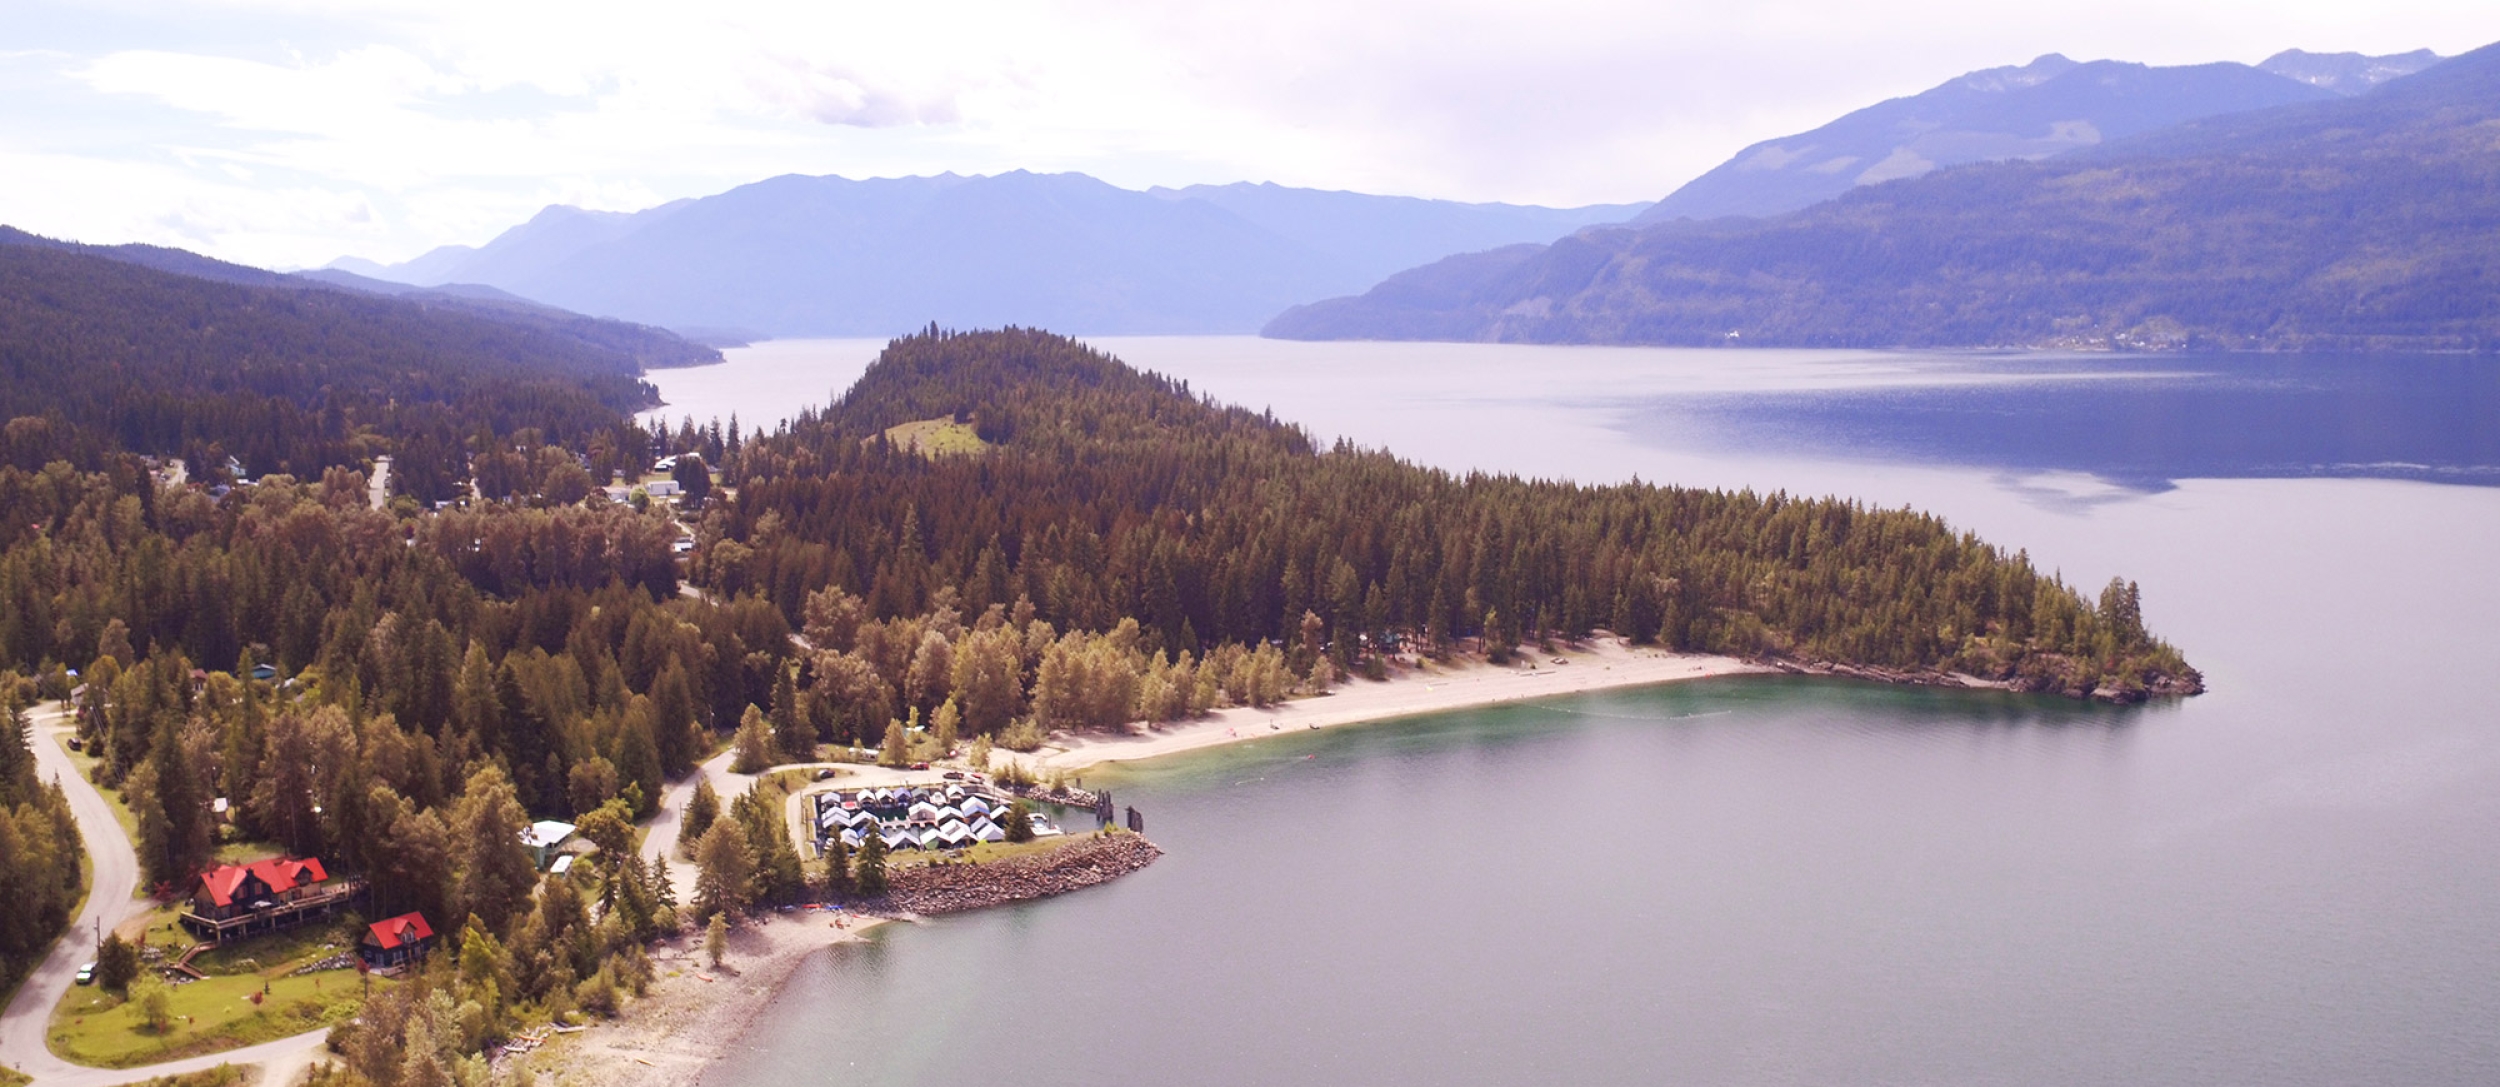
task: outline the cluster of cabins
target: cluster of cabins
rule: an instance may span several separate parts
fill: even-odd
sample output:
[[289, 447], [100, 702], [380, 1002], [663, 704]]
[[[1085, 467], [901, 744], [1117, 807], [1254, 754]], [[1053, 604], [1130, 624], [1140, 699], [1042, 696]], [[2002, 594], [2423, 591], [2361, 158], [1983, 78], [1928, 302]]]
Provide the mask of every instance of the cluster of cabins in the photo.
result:
[[[837, 837], [847, 849], [856, 850], [873, 834], [887, 850], [942, 850], [1007, 839], [1003, 824], [1009, 802], [983, 788], [955, 784], [938, 787], [901, 787], [818, 793], [814, 798], [818, 849], [823, 852]], [[1037, 837], [1062, 833], [1039, 813], [1028, 814]]]

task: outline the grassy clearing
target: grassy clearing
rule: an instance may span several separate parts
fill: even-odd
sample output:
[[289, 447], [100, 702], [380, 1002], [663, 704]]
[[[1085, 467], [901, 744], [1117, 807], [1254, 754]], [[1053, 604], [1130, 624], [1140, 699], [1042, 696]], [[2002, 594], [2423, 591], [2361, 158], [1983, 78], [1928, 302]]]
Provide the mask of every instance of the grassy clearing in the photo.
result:
[[31, 1077], [6, 1066], [0, 1066], [0, 1087], [20, 1087], [31, 1082]]
[[905, 423], [887, 429], [884, 434], [889, 442], [897, 447], [932, 458], [951, 455], [980, 454], [992, 447], [980, 437], [972, 424], [957, 421], [951, 415]]
[[132, 1087], [241, 1087], [259, 1081], [259, 1066], [221, 1064], [211, 1069], [179, 1075], [157, 1077], [142, 1081]]
[[814, 783], [817, 770], [810, 768], [795, 768], [767, 772], [758, 777], [751, 788], [759, 797], [777, 805], [784, 803], [788, 797]]
[[[76, 987], [55, 1013], [48, 1035], [50, 1050], [67, 1061], [99, 1067], [124, 1068], [209, 1054], [275, 1040], [351, 1019], [363, 1005], [359, 977], [352, 971], [327, 971], [303, 976], [267, 978], [254, 974], [215, 977], [170, 988], [170, 1028], [159, 1034], [120, 996], [90, 987]], [[263, 993], [262, 1003], [254, 1004], [250, 997]]]
[[[122, 1068], [214, 1053], [278, 1039], [350, 1019], [362, 1006], [362, 979], [350, 968], [293, 976], [294, 969], [346, 949], [358, 922], [350, 916], [330, 923], [311, 925], [202, 952], [191, 964], [210, 977], [169, 988], [171, 1028], [161, 1033], [147, 1025], [121, 995], [90, 986], [73, 987], [54, 1011], [48, 1035], [51, 1050], [68, 1061], [101, 1067]], [[165, 931], [176, 911], [164, 907], [125, 925], [176, 955], [193, 942], [186, 933]]]
[[215, 851], [215, 862], [219, 864], [246, 864], [283, 855], [284, 849], [277, 843], [251, 840], [235, 840], [221, 843]]
[[353, 942], [364, 923], [353, 914], [340, 914], [326, 922], [309, 924], [203, 951], [190, 965], [210, 975], [258, 975], [261, 970], [278, 968], [289, 969], [353, 949]]
[[184, 907], [181, 903], [159, 905], [123, 921], [114, 931], [127, 941], [137, 942], [142, 940], [171, 949], [177, 954], [196, 940], [180, 928], [177, 920]]

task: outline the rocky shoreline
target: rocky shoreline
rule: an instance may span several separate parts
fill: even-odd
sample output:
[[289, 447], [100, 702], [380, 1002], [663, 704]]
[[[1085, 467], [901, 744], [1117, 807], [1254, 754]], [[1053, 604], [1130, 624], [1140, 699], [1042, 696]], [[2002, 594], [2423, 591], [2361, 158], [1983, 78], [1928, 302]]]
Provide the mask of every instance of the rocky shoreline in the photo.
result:
[[2155, 698], [2189, 697], [2204, 692], [2201, 673], [2189, 668], [2182, 676], [2158, 676], [2145, 686], [2128, 688], [2100, 681], [2088, 689], [2078, 686], [2061, 686], [2057, 679], [2042, 675], [2014, 675], [1999, 680], [1958, 672], [1899, 669], [1831, 662], [1771, 658], [1758, 662], [1780, 672], [1801, 675], [1835, 676], [1902, 685], [1955, 688], [2004, 690], [2022, 693], [2054, 693], [2071, 699], [2134, 705]]
[[870, 911], [926, 916], [967, 911], [1051, 896], [1104, 883], [1150, 865], [1163, 852], [1141, 835], [1116, 830], [1077, 838], [1048, 853], [977, 865], [950, 864], [902, 868], [891, 873], [886, 897], [859, 905]]

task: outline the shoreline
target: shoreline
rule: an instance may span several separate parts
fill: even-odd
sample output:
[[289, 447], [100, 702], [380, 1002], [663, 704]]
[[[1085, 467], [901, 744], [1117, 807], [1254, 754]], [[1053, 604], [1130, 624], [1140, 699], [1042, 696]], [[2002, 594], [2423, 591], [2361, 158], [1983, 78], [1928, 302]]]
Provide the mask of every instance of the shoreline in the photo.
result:
[[1296, 699], [1265, 708], [1233, 707], [1190, 720], [1153, 725], [1132, 724], [1122, 733], [1055, 734], [1035, 753], [997, 752], [1035, 772], [1079, 770], [1110, 763], [1146, 760], [1253, 740], [1287, 731], [1335, 728], [1586, 692], [1656, 685], [1734, 675], [1779, 673], [1783, 669], [1730, 657], [1630, 647], [1609, 636], [1552, 652], [1523, 655], [1515, 665], [1497, 665], [1470, 658], [1402, 667], [1387, 680], [1349, 678], [1327, 694]]
[[645, 996], [629, 1000], [619, 1018], [603, 1021], [560, 1044], [504, 1061], [497, 1068], [526, 1068], [548, 1077], [593, 1068], [602, 1087], [673, 1087], [696, 1082], [745, 1036], [761, 1010], [778, 995], [806, 957], [843, 944], [862, 942], [864, 934], [890, 919], [845, 911], [800, 909], [751, 919], [731, 930], [722, 968], [715, 970], [705, 960], [700, 931], [671, 937], [650, 946], [655, 975]]
[[[1547, 653], [1524, 654], [1510, 665], [1495, 665], [1473, 657], [1398, 666], [1388, 680], [1347, 679], [1329, 693], [1262, 707], [1233, 707], [1185, 722], [1131, 725], [1120, 733], [1055, 734], [1035, 753], [996, 752], [1039, 774], [1175, 756], [1302, 730], [1345, 727], [1559, 696], [1740, 675], [1850, 674], [1845, 671], [1637, 647], [1603, 636]], [[679, 935], [653, 945], [651, 954], [658, 973], [647, 995], [628, 1004], [624, 1015], [547, 1050], [519, 1057], [515, 1066], [544, 1070], [597, 1068], [606, 1087], [657, 1087], [698, 1082], [745, 1037], [761, 1009], [773, 1002], [806, 956], [861, 939], [877, 925], [913, 919], [827, 909], [765, 914], [732, 930], [725, 966], [715, 972], [703, 961], [701, 933]], [[1852, 678], [1966, 687], [1997, 686], [1971, 677], [1878, 674]], [[870, 776], [921, 777], [923, 772], [882, 771]], [[960, 905], [945, 912], [1003, 904], [1003, 900]], [[1122, 866], [1130, 871], [1152, 861], [1148, 854]], [[1087, 884], [1123, 873], [1087, 877]], [[1149, 855], [1161, 853], [1139, 838]]]

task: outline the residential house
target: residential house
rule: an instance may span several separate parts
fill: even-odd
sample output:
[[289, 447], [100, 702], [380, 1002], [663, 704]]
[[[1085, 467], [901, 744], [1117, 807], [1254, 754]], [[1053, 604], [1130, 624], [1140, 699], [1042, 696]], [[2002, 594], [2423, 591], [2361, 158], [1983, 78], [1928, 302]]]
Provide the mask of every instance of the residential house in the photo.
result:
[[389, 969], [400, 967], [421, 959], [435, 948], [440, 940], [421, 913], [411, 912], [371, 924], [359, 944], [358, 954], [368, 968]]
[[313, 858], [273, 858], [242, 865], [223, 865], [204, 872], [180, 921], [198, 938], [218, 942], [284, 928], [329, 913], [363, 888], [359, 880], [332, 880], [321, 861]]

